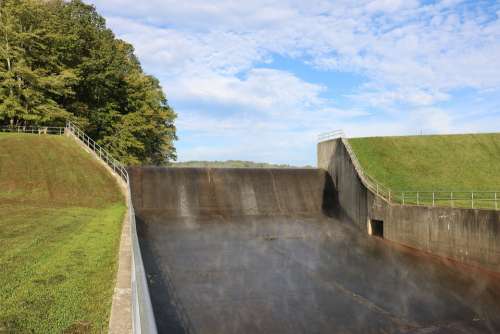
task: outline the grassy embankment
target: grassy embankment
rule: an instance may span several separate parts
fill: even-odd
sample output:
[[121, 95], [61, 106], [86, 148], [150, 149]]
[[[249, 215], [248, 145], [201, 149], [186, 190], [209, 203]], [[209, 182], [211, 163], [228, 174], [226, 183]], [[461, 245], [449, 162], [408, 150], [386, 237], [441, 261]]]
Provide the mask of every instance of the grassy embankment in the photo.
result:
[[125, 212], [124, 201], [116, 183], [101, 166], [71, 140], [64, 137], [10, 134], [0, 134], [0, 310], [0, 332], [60, 333], [107, 332], [108, 321], [114, 285], [122, 218]]
[[[457, 135], [359, 138], [348, 139], [366, 173], [383, 185], [395, 192], [401, 202], [402, 191], [444, 191], [435, 195], [435, 205], [451, 205], [450, 192], [453, 191], [453, 198], [463, 200], [453, 200], [454, 205], [467, 207], [471, 206], [470, 191], [499, 191], [497, 195], [500, 198], [500, 134], [469, 134], [465, 135]], [[475, 201], [475, 207], [494, 208], [494, 202], [480, 199], [494, 199], [494, 194], [485, 194], [477, 193]], [[432, 204], [432, 193], [420, 194], [419, 202]], [[416, 202], [416, 193], [405, 193], [406, 202]], [[459, 193], [466, 190], [470, 193]]]

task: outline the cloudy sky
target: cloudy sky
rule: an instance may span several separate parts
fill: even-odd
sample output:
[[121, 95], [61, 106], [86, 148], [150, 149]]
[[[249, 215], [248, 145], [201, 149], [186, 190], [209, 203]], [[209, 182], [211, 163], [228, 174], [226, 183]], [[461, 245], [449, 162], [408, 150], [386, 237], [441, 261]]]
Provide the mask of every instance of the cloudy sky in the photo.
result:
[[342, 128], [351, 137], [357, 136], [500, 131], [500, 3], [496, 1], [341, 0], [337, 1], [295, 0], [268, 1], [144, 0], [91, 0], [117, 36], [133, 44], [145, 71], [159, 78], [171, 105], [178, 114], [177, 124], [179, 139], [177, 143], [179, 160], [216, 160], [239, 159], [300, 165], [315, 164], [315, 144], [318, 133]]

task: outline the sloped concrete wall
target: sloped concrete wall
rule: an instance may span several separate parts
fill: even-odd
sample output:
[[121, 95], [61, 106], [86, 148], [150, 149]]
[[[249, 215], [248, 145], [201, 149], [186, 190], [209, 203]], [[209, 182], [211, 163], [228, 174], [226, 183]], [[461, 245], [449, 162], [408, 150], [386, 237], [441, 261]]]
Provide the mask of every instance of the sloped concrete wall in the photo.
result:
[[353, 165], [348, 152], [340, 139], [333, 140], [319, 143], [317, 147], [318, 153], [318, 168], [326, 170], [332, 179], [334, 187], [334, 216], [343, 221], [348, 221], [360, 227], [365, 228], [368, 215], [367, 209], [369, 200], [372, 198], [371, 194], [363, 185]]
[[324, 203], [330, 203], [328, 192], [331, 187], [328, 181], [330, 180], [325, 171], [317, 169], [276, 169], [188, 168], [132, 167], [130, 170], [132, 195], [136, 212], [140, 216], [150, 214], [154, 215], [160, 213], [164, 216], [179, 217], [241, 216], [294, 215], [321, 215], [330, 210]]
[[500, 273], [500, 211], [438, 207], [416, 206], [389, 204], [376, 196], [363, 185], [356, 171], [349, 155], [340, 139], [318, 143], [318, 167], [327, 170], [332, 178], [335, 187], [336, 195], [335, 204], [338, 208], [338, 216], [356, 225], [365, 233], [368, 221], [374, 219], [383, 221], [384, 229], [384, 238], [389, 240], [439, 256]]

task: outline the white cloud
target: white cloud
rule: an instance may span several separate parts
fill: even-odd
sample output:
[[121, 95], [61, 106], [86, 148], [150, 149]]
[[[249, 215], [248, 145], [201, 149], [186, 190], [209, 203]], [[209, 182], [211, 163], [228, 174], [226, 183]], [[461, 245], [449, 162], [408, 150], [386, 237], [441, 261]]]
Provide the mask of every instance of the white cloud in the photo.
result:
[[367, 11], [380, 12], [395, 12], [403, 9], [414, 8], [418, 6], [418, 1], [402, 0], [375, 0], [370, 2], [366, 5]]
[[489, 8], [482, 10], [465, 6], [454, 7], [456, 2], [440, 2], [434, 5], [418, 6], [417, 1], [379, 0], [353, 3], [344, 1], [332, 2], [314, 1], [307, 6], [294, 2], [257, 1], [238, 3], [227, 1], [212, 2], [188, 1], [176, 5], [171, 1], [150, 1], [142, 3], [115, 0], [96, 3], [100, 7], [122, 17], [113, 16], [108, 19], [109, 24], [124, 38], [134, 43], [141, 58], [151, 68], [169, 73], [198, 68], [232, 74], [251, 69], [255, 63], [268, 61], [273, 53], [296, 57], [306, 57], [319, 68], [357, 71], [382, 84], [429, 91], [444, 94], [457, 87], [490, 88], [500, 86], [500, 26], [498, 18], [484, 22]]
[[452, 130], [452, 119], [451, 115], [447, 111], [437, 108], [425, 108], [413, 110], [410, 116], [411, 121], [419, 127], [423, 131], [427, 132], [448, 133]]
[[178, 100], [203, 100], [204, 102], [231, 105], [277, 115], [294, 112], [296, 109], [309, 110], [313, 107], [317, 107], [327, 102], [318, 96], [325, 88], [319, 85], [308, 83], [287, 72], [268, 68], [257, 68], [247, 72], [244, 78], [240, 79], [234, 76], [218, 74], [214, 72], [196, 73], [187, 73], [171, 83], [172, 88], [169, 93]]
[[[153, 0], [145, 1], [117, 0], [94, 1], [98, 9], [104, 13], [111, 28], [122, 38], [133, 43], [146, 70], [161, 78], [171, 104], [190, 102], [190, 110], [177, 109], [179, 115], [178, 128], [192, 135], [198, 130], [209, 136], [223, 135], [244, 138], [251, 128], [260, 136], [259, 150], [278, 133], [295, 138], [314, 138], [312, 134], [343, 126], [351, 134], [401, 134], [423, 126], [428, 131], [452, 131], [469, 128], [456, 114], [439, 105], [452, 101], [456, 90], [494, 91], [500, 89], [500, 4], [495, 3], [448, 0], [425, 4], [415, 0], [309, 1], [294, 1], [261, 0], [238, 2], [223, 0], [206, 2], [201, 0]], [[321, 84], [309, 82], [286, 70], [273, 69], [272, 58], [276, 55], [296, 60], [325, 73], [352, 72], [367, 79], [344, 96], [352, 105], [342, 109], [336, 100], [324, 96], [334, 94]], [[482, 122], [476, 122], [476, 127], [485, 126]], [[219, 108], [233, 110], [220, 113]]]
[[448, 100], [451, 97], [447, 94], [439, 91], [427, 91], [421, 88], [413, 87], [409, 86], [388, 88], [383, 86], [381, 87], [374, 85], [365, 85], [360, 91], [350, 95], [351, 98], [361, 104], [387, 108], [390, 108], [394, 103], [398, 103], [401, 105], [409, 104], [415, 106], [429, 106], [439, 102]]
[[215, 31], [204, 34], [195, 34], [169, 28], [160, 28], [125, 18], [111, 17], [107, 20], [110, 27], [117, 32], [119, 37], [131, 42], [135, 47], [138, 55], [147, 69], [163, 76], [183, 75], [185, 71], [194, 72], [211, 70], [227, 74], [233, 74], [249, 68], [255, 61], [265, 61], [265, 53], [259, 49], [254, 40], [244, 35], [226, 31]]

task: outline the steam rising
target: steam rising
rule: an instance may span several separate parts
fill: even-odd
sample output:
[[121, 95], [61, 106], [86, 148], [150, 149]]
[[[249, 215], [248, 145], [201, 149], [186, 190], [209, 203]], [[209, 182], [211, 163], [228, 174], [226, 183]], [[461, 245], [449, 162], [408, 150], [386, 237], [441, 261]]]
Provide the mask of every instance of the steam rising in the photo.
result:
[[160, 332], [237, 333], [436, 333], [440, 332], [493, 333], [500, 331], [500, 286], [498, 280], [477, 272], [471, 273], [429, 257], [366, 235], [353, 226], [324, 215], [325, 173], [316, 170], [238, 170], [168, 169], [142, 169], [139, 177], [141, 188], [132, 190], [139, 220], [138, 226], [147, 270], [155, 279], [149, 283]]

